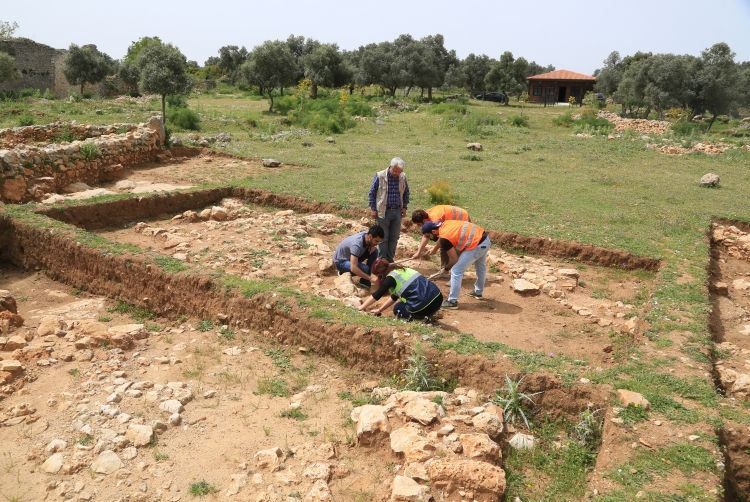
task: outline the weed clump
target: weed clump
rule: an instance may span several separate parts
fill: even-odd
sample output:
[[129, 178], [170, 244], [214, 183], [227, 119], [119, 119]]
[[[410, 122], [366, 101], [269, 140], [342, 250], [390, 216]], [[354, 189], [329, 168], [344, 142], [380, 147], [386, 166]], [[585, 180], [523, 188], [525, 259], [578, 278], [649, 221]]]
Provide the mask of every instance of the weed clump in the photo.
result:
[[492, 402], [502, 407], [506, 422], [515, 424], [517, 420], [522, 420], [527, 428], [530, 428], [528, 417], [532, 412], [535, 404], [532, 398], [540, 393], [536, 393], [528, 394], [521, 392], [520, 387], [523, 380], [523, 377], [516, 381], [505, 375], [505, 387], [497, 392]]
[[510, 125], [517, 127], [529, 127], [529, 120], [527, 115], [523, 114], [514, 115], [510, 116], [508, 120]]
[[194, 496], [203, 496], [218, 492], [218, 489], [204, 480], [200, 480], [202, 481], [192, 483], [190, 486], [190, 494]]
[[169, 109], [167, 116], [168, 122], [178, 128], [184, 130], [191, 130], [195, 131], [200, 130], [200, 117], [196, 112], [186, 107], [174, 107]]
[[420, 343], [416, 343], [413, 348], [412, 353], [408, 360], [408, 365], [403, 371], [404, 386], [405, 390], [422, 391], [447, 390], [453, 388], [452, 382], [440, 377], [436, 376], [435, 367], [433, 363], [426, 357], [423, 347]]
[[98, 145], [92, 142], [86, 142], [80, 145], [80, 150], [81, 154], [85, 160], [94, 160], [100, 156], [100, 151]]
[[427, 191], [430, 197], [430, 201], [434, 204], [454, 204], [454, 198], [450, 184], [444, 180], [439, 180], [432, 183], [427, 189]]

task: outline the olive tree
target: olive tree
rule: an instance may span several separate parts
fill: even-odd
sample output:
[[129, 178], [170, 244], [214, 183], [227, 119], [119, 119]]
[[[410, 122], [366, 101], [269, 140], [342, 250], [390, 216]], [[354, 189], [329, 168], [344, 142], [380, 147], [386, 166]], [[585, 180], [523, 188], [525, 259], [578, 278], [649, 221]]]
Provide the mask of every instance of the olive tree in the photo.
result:
[[346, 83], [351, 79], [351, 74], [336, 44], [321, 44], [316, 47], [308, 54], [303, 57], [304, 74], [311, 82], [310, 97], [314, 99], [317, 98], [317, 90], [319, 85], [333, 87], [337, 87]]
[[139, 87], [142, 92], [160, 94], [162, 106], [162, 120], [166, 125], [166, 117], [165, 112], [167, 95], [182, 94], [188, 93], [193, 83], [186, 71], [186, 58], [177, 48], [170, 44], [159, 43], [150, 45], [144, 48], [140, 53], [137, 60], [137, 65], [140, 75]]
[[19, 25], [17, 22], [0, 21], [0, 39], [7, 38], [12, 38]]
[[246, 62], [241, 65], [240, 70], [241, 78], [248, 84], [258, 86], [261, 94], [266, 94], [270, 101], [269, 113], [273, 111], [274, 88], [294, 84], [295, 70], [295, 60], [287, 44], [279, 41], [266, 41], [261, 45], [254, 48]]
[[83, 95], [85, 84], [94, 84], [100, 82], [110, 73], [114, 70], [114, 61], [107, 55], [99, 51], [95, 45], [90, 45], [78, 46], [72, 43], [64, 59], [64, 74], [68, 82], [73, 85], [80, 85], [80, 91]]

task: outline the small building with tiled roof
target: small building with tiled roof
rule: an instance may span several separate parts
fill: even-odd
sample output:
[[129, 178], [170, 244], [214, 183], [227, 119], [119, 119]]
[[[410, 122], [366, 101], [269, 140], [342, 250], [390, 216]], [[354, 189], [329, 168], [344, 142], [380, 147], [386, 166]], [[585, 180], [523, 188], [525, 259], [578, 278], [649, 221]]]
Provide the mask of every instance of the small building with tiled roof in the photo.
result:
[[562, 69], [549, 72], [528, 77], [528, 93], [530, 102], [534, 102], [548, 104], [553, 104], [561, 102], [568, 103], [571, 96], [575, 98], [576, 102], [580, 104], [587, 91], [592, 91], [597, 78], [592, 76]]

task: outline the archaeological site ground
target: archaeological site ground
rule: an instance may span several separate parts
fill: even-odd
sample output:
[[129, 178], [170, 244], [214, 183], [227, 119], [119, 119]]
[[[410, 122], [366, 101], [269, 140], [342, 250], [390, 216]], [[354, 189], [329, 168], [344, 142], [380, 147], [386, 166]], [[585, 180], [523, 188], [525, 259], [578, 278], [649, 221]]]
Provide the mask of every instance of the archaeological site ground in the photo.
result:
[[[291, 126], [279, 116], [261, 113], [268, 104], [238, 92], [196, 94], [189, 103], [202, 119], [201, 132], [173, 131], [168, 145], [158, 116], [159, 100], [151, 97], [71, 102], [37, 99], [0, 105], [0, 255], [0, 500], [237, 501], [632, 501], [746, 501], [750, 488], [750, 154], [746, 122], [728, 122], [700, 141], [685, 142], [659, 121], [629, 121], [605, 112], [606, 132], [576, 127], [576, 109], [563, 121], [567, 108], [445, 102], [440, 104], [372, 100], [374, 113], [343, 134], [328, 135]], [[459, 306], [430, 324], [366, 315], [355, 309], [368, 294], [331, 270], [331, 255], [340, 239], [371, 225], [366, 196], [373, 175], [394, 156], [404, 157], [412, 195], [410, 210], [433, 205], [427, 189], [436, 181], [446, 181], [453, 199], [490, 233], [489, 277], [483, 300], [466, 296], [476, 276], [466, 273]], [[416, 227], [404, 223], [397, 258], [410, 257], [420, 241]], [[440, 268], [434, 258], [409, 263], [427, 276]], [[19, 114], [31, 114], [39, 125], [11, 127]], [[721, 178], [710, 183], [699, 181], [709, 172]], [[435, 281], [446, 293], [446, 278]]]

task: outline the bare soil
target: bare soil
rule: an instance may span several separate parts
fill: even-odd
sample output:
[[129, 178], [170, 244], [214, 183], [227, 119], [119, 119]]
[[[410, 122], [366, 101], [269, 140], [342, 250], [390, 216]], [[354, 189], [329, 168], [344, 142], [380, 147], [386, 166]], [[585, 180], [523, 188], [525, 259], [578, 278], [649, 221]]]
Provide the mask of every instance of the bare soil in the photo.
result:
[[[300, 353], [297, 347], [257, 346], [262, 334], [237, 330], [232, 341], [219, 334], [219, 328], [197, 331], [198, 319], [175, 322], [160, 318], [150, 320], [152, 332], [131, 350], [93, 348], [91, 361], [64, 339], [34, 338], [24, 352], [39, 354], [33, 347], [45, 347], [44, 355], [26, 358], [26, 385], [0, 403], [0, 416], [24, 403], [37, 411], [18, 424], [0, 426], [0, 442], [3, 446], [0, 473], [0, 494], [20, 500], [45, 500], [50, 493], [77, 500], [164, 500], [190, 500], [190, 485], [203, 480], [220, 490], [208, 500], [224, 500], [235, 475], [246, 480], [241, 496], [267, 494], [269, 501], [307, 493], [314, 480], [301, 474], [314, 462], [330, 463], [333, 473], [329, 486], [335, 500], [375, 500], [385, 497], [390, 480], [388, 451], [350, 447], [353, 430], [348, 419], [352, 404], [337, 396], [342, 391], [358, 392], [373, 376], [348, 370], [311, 352]], [[125, 465], [116, 475], [105, 476], [92, 473], [88, 466], [111, 434], [124, 433], [128, 424], [99, 412], [113, 388], [122, 381], [151, 381], [155, 386], [182, 381], [195, 397], [186, 403], [181, 426], [170, 426], [150, 444], [139, 448], [134, 458], [127, 460], [125, 450], [116, 450]], [[88, 319], [111, 327], [135, 322], [127, 315], [112, 312], [113, 302], [105, 298], [83, 294], [38, 274], [5, 267], [0, 270], [0, 286], [13, 292], [26, 323], [19, 332], [33, 334], [44, 316], [57, 316], [70, 323]], [[167, 417], [150, 398], [125, 396], [116, 406], [131, 417], [129, 423], [166, 422]], [[54, 439], [65, 440], [63, 471], [47, 475], [40, 466], [50, 454], [44, 448]], [[284, 454], [283, 468], [275, 472], [257, 468], [253, 458], [257, 451], [278, 446]], [[285, 380], [290, 397], [275, 397], [258, 393], [269, 379]], [[301, 401], [305, 419], [283, 418], [292, 400]], [[74, 357], [65, 363], [60, 356], [69, 351]], [[88, 423], [91, 439], [79, 428]], [[239, 354], [229, 356], [223, 351], [235, 348]]]
[[[331, 299], [341, 299], [355, 307], [367, 292], [336, 288], [336, 275], [319, 271], [330, 263], [333, 250], [342, 238], [365, 228], [366, 221], [348, 220], [329, 214], [297, 214], [290, 210], [278, 211], [229, 199], [224, 201], [234, 218], [227, 221], [189, 221], [185, 218], [152, 220], [120, 229], [99, 232], [105, 237], [123, 243], [134, 244], [197, 265], [204, 271], [221, 270], [249, 279], [274, 279], [284, 285]], [[458, 311], [445, 311], [439, 327], [471, 334], [481, 341], [500, 342], [519, 349], [580, 359], [596, 366], [613, 363], [611, 325], [618, 310], [623, 316], [633, 310], [633, 305], [617, 307], [616, 303], [629, 302], [649, 288], [648, 282], [620, 271], [588, 266], [580, 272], [579, 283], [585, 285], [565, 294], [569, 307], [544, 294], [528, 297], [517, 294], [509, 287], [517, 266], [531, 270], [553, 270], [572, 267], [569, 263], [556, 263], [535, 258], [514, 256], [494, 248], [490, 262], [496, 265], [490, 275], [483, 299], [478, 300], [468, 296], [475, 278], [472, 271], [466, 274]], [[409, 256], [416, 248], [418, 235], [401, 233], [398, 258]], [[424, 260], [405, 263], [430, 276], [438, 268], [435, 263]], [[596, 322], [603, 317], [578, 315], [572, 308], [581, 306], [604, 317], [609, 313], [610, 325], [601, 326]], [[447, 278], [436, 282], [447, 298]]]

